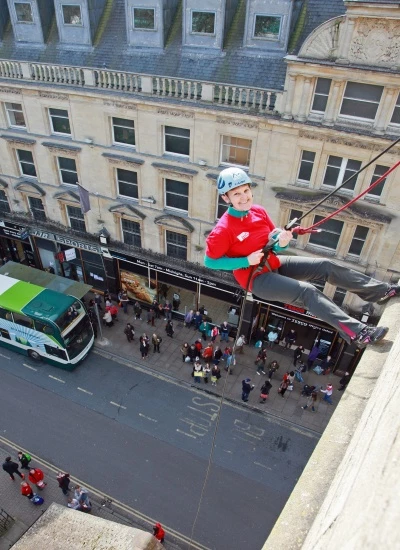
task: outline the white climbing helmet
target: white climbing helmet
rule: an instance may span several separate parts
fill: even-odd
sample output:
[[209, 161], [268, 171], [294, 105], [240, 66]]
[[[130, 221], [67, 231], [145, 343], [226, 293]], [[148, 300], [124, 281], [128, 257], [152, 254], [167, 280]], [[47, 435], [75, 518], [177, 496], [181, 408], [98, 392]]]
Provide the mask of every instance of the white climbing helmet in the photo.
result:
[[234, 167], [230, 167], [221, 171], [217, 180], [217, 185], [218, 193], [222, 195], [235, 188], [245, 184], [252, 184], [251, 180], [247, 173], [243, 170], [239, 168]]

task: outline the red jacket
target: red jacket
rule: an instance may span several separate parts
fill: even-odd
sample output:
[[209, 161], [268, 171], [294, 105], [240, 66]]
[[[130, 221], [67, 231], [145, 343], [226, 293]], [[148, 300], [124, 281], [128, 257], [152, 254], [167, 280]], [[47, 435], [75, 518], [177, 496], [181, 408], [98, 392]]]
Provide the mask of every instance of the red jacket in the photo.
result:
[[28, 477], [30, 482], [34, 484], [36, 484], [44, 479], [44, 475], [43, 471], [38, 468], [37, 468], [29, 471], [29, 475]]
[[32, 489], [29, 484], [25, 482], [21, 486], [21, 493], [23, 496], [30, 497], [33, 493]]
[[153, 529], [154, 533], [154, 537], [155, 536], [157, 540], [163, 541], [165, 536], [165, 532], [160, 523], [156, 523]]

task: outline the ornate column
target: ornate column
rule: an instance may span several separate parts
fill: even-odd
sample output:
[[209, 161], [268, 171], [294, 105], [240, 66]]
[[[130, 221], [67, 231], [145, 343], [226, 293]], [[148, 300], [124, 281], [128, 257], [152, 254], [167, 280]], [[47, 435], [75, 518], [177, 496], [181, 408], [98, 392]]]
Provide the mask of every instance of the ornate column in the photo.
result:
[[393, 110], [392, 105], [394, 106], [394, 100], [393, 102], [394, 95], [399, 91], [392, 88], [388, 88], [383, 91], [383, 96], [374, 125], [373, 130], [374, 133], [380, 135], [384, 134], [387, 126], [392, 115]]
[[305, 77], [303, 84], [303, 88], [300, 101], [299, 110], [297, 116], [295, 117], [297, 121], [303, 122], [307, 119], [309, 103], [311, 90], [311, 83], [312, 79], [309, 77]]
[[328, 126], [333, 126], [336, 120], [338, 112], [338, 100], [342, 85], [342, 81], [338, 80], [334, 80], [331, 89], [328, 100], [324, 118], [321, 124]]
[[295, 93], [296, 79], [297, 77], [289, 74], [288, 77], [288, 86], [286, 100], [285, 109], [282, 118], [285, 119], [289, 120], [293, 118], [292, 111], [293, 107], [294, 91]]
[[336, 61], [337, 64], [348, 64], [349, 62], [348, 56], [350, 47], [351, 40], [354, 32], [355, 20], [347, 17], [345, 27], [341, 33], [340, 31], [339, 42], [338, 55]]

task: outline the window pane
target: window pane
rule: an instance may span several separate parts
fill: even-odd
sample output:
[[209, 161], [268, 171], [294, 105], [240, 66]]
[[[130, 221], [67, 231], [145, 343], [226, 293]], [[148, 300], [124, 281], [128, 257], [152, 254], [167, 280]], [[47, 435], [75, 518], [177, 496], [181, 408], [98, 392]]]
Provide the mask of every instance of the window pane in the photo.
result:
[[165, 151], [168, 152], [189, 156], [190, 142], [190, 130], [167, 126], [165, 128]]
[[346, 292], [348, 292], [344, 289], [340, 289], [338, 286], [333, 297], [332, 301], [337, 305], [340, 307], [343, 305], [344, 300], [346, 296]]
[[400, 124], [400, 94], [399, 94], [394, 111], [391, 119], [391, 123]]
[[6, 213], [10, 213], [10, 209], [8, 201], [6, 194], [3, 190], [0, 190], [0, 212]]
[[[312, 233], [310, 236], [309, 243], [328, 248], [336, 250], [339, 240], [340, 236], [343, 226], [343, 222], [336, 220], [329, 220], [324, 223], [323, 230], [321, 233]], [[314, 223], [316, 223], [324, 218], [320, 216], [315, 216]]]
[[121, 223], [123, 234], [123, 240], [125, 243], [139, 247], [141, 247], [141, 242], [140, 225], [139, 223], [128, 220], [122, 218]]
[[138, 199], [137, 173], [129, 170], [117, 169], [117, 178], [118, 184], [119, 194], [132, 198]]
[[72, 170], [76, 172], [76, 165], [75, 160], [70, 158], [58, 157], [58, 159], [59, 165], [61, 169]]
[[315, 157], [315, 152], [303, 151], [298, 178], [300, 180], [308, 182], [311, 180], [311, 176]]
[[58, 157], [58, 161], [60, 170], [60, 174], [62, 182], [68, 184], [72, 185], [76, 185], [78, 181], [78, 177], [77, 173], [75, 160], [70, 158]]
[[[347, 163], [346, 169], [344, 173], [343, 182], [345, 181], [356, 173], [361, 167], [361, 163], [360, 161], [356, 161], [349, 159]], [[356, 184], [357, 178], [357, 177], [352, 178], [347, 184], [343, 186], [343, 190], [344, 189], [354, 190]]]
[[318, 95], [314, 95], [314, 98], [312, 108], [313, 111], [324, 112], [325, 112], [327, 104], [328, 98], [328, 96]]
[[17, 21], [21, 23], [26, 23], [33, 22], [33, 17], [30, 3], [20, 2], [16, 2], [15, 5], [15, 9], [16, 13]]
[[362, 84], [354, 82], [348, 82], [346, 86], [344, 97], [376, 102], [380, 101], [383, 89], [383, 86], [379, 86], [367, 84]]
[[36, 177], [36, 171], [31, 151], [21, 150], [17, 150], [17, 153], [20, 165], [21, 172], [25, 175]]
[[347, 82], [341, 109], [341, 114], [362, 118], [375, 119], [376, 114], [383, 90], [383, 86], [377, 86], [352, 82]]
[[187, 236], [182, 234], [176, 233], [170, 231], [166, 231], [167, 251], [167, 256], [179, 258], [186, 260], [187, 258]]
[[[386, 173], [389, 168], [389, 167], [384, 166], [380, 165], [376, 165], [375, 167], [373, 176], [372, 176], [370, 184], [372, 184], [378, 180], [382, 175]], [[373, 195], [377, 197], [380, 197], [382, 193], [386, 180], [386, 178], [385, 178], [375, 187], [368, 192], [368, 195]]]
[[63, 5], [62, 8], [64, 23], [65, 24], [78, 25], [82, 25], [81, 13], [80, 6], [78, 5]]
[[[296, 218], [299, 219], [303, 214], [303, 212], [302, 211], [293, 209], [290, 213], [290, 217], [288, 221], [290, 221]], [[294, 232], [293, 236], [294, 240], [298, 238], [298, 234]], [[300, 224], [295, 224], [295, 226], [298, 225]]]
[[135, 140], [134, 121], [118, 118], [113, 117], [113, 122], [114, 142], [121, 143], [129, 145], [135, 145]]
[[342, 105], [340, 113], [344, 115], [374, 120], [376, 115], [379, 104], [363, 102], [354, 100], [344, 99]]
[[195, 33], [210, 34], [214, 34], [215, 30], [215, 12], [205, 12], [193, 11], [192, 14], [192, 32]]
[[312, 111], [325, 112], [329, 95], [331, 83], [331, 79], [322, 78], [318, 78], [315, 90], [313, 103], [312, 107]]
[[67, 211], [70, 223], [70, 227], [73, 229], [84, 232], [86, 231], [85, 220], [84, 222], [84, 217], [80, 209], [80, 208], [69, 206], [67, 206]]
[[332, 186], [336, 186], [338, 179], [340, 168], [333, 167], [328, 165], [326, 170], [323, 184], [326, 185]]
[[67, 110], [58, 109], [54, 109], [50, 108], [49, 110], [50, 116], [53, 132], [65, 134], [71, 134], [69, 119]]
[[225, 163], [234, 164], [242, 166], [249, 166], [250, 161], [251, 149], [251, 140], [227, 136], [224, 136], [222, 143], [223, 143], [222, 147], [221, 162]]
[[5, 103], [10, 126], [14, 126], [25, 127], [25, 122], [21, 104], [13, 103]]
[[155, 10], [153, 9], [134, 8], [134, 29], [146, 29], [155, 30]]
[[44, 221], [46, 220], [46, 217], [44, 209], [42, 200], [38, 198], [32, 197], [28, 197], [29, 204], [30, 210], [35, 220], [39, 220]]
[[222, 196], [218, 196], [217, 215], [217, 219], [221, 218], [221, 217], [227, 210], [229, 206], [221, 197]]
[[330, 90], [331, 83], [331, 79], [323, 78], [318, 78], [317, 81], [315, 92], [319, 94], [323, 94], [328, 95]]
[[256, 15], [254, 33], [254, 37], [267, 39], [278, 40], [279, 36], [281, 21], [281, 17], [270, 16], [260, 15]]

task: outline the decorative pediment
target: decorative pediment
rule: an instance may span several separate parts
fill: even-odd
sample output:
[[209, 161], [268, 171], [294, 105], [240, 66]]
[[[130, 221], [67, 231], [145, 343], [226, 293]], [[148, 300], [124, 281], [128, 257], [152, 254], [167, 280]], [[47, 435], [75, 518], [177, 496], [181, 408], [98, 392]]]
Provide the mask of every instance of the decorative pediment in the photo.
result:
[[180, 178], [191, 179], [193, 176], [198, 174], [198, 171], [180, 166], [171, 165], [164, 163], [153, 162], [152, 166], [156, 168], [166, 175], [170, 175], [173, 177], [179, 176]]
[[128, 157], [127, 156], [108, 153], [102, 153], [102, 156], [106, 158], [110, 164], [121, 166], [125, 166], [129, 168], [136, 166], [140, 166], [144, 164], [144, 160], [138, 158]]
[[174, 229], [183, 230], [190, 233], [194, 232], [195, 228], [185, 219], [175, 215], [165, 214], [155, 218], [154, 222], [156, 225], [160, 225], [164, 227], [168, 227]]
[[[279, 188], [272, 188], [276, 193], [276, 198], [288, 203], [286, 204], [290, 209], [297, 205], [299, 209], [306, 211], [317, 205], [324, 197], [327, 197], [327, 193], [315, 191], [314, 193], [295, 190], [282, 190]], [[390, 223], [395, 216], [389, 213], [383, 213], [376, 208], [365, 203], [366, 202], [361, 200], [348, 207], [344, 211], [339, 214], [341, 218], [348, 218], [357, 221], [363, 220], [367, 222]], [[324, 203], [319, 206], [317, 212], [318, 215], [328, 215], [340, 208], [349, 202], [349, 197], [335, 194], [327, 199]]]
[[318, 27], [307, 37], [302, 46], [297, 57], [304, 58], [331, 60], [331, 61], [337, 57], [340, 35], [345, 20], [345, 16], [340, 16], [329, 20]]
[[4, 180], [0, 179], [0, 188], [3, 189], [7, 188], [8, 186], [8, 182], [7, 184]]
[[71, 156], [77, 156], [77, 155], [81, 150], [81, 148], [79, 147], [74, 146], [66, 144], [62, 144], [50, 142], [43, 142], [42, 145], [47, 148], [50, 149], [51, 152], [55, 154], [61, 154]]
[[24, 193], [29, 193], [30, 195], [41, 196], [45, 196], [45, 192], [37, 183], [27, 180], [22, 180], [13, 187], [17, 190]]
[[69, 190], [64, 190], [62, 191], [54, 194], [53, 197], [54, 198], [60, 201], [81, 203], [80, 202], [79, 194]]
[[126, 216], [131, 218], [135, 218], [139, 220], [142, 220], [146, 218], [146, 215], [144, 214], [138, 209], [128, 204], [120, 203], [109, 208], [109, 211], [115, 214], [118, 214], [122, 216]]
[[29, 147], [33, 146], [36, 142], [36, 140], [27, 138], [21, 136], [17, 136], [5, 134], [2, 134], [1, 137], [11, 144], [20, 145], [26, 146]]

